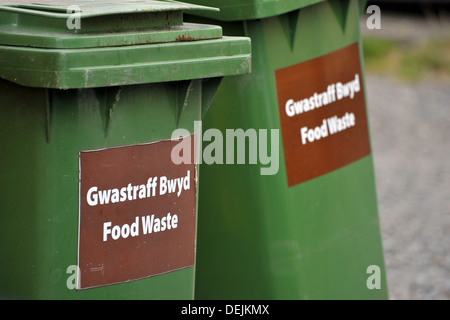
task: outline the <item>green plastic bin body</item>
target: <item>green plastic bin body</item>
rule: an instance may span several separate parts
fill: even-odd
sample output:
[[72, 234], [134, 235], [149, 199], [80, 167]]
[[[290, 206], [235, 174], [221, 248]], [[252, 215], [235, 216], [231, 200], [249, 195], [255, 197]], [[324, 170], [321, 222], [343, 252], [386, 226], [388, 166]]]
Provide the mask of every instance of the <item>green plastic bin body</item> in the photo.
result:
[[[221, 8], [221, 13], [197, 13], [189, 21], [207, 21], [222, 25], [225, 35], [248, 35], [252, 40], [252, 74], [226, 78], [215, 96], [212, 108], [203, 121], [203, 129], [219, 128], [225, 136], [226, 129], [261, 130], [279, 129], [279, 171], [273, 175], [261, 175], [260, 169], [266, 164], [201, 164], [201, 187], [200, 191], [196, 283], [196, 299], [384, 299], [388, 298], [376, 195], [373, 160], [371, 153], [340, 167], [289, 187], [285, 162], [285, 149], [293, 147], [283, 143], [278, 100], [276, 73], [280, 70], [322, 57], [352, 45], [357, 47], [361, 61], [358, 66], [363, 70], [360, 42], [359, 21], [365, 1], [350, 0], [310, 1], [223, 1], [214, 1], [214, 5]], [[196, 0], [191, 3], [205, 4], [209, 1]], [[316, 72], [319, 76], [324, 69], [319, 65]], [[367, 115], [357, 121], [367, 123]]]
[[[103, 150], [169, 139], [176, 128], [184, 128], [193, 133], [195, 120], [202, 119], [216, 90], [224, 76], [248, 73], [250, 69], [250, 39], [242, 37], [223, 37], [221, 27], [183, 23], [183, 12], [197, 6], [159, 1], [109, 1], [103, 4], [79, 1], [69, 3], [78, 5], [81, 11], [67, 13], [68, 4], [39, 1], [40, 5], [12, 3], [0, 6], [0, 161], [2, 170], [0, 184], [0, 297], [10, 299], [193, 299], [195, 267], [191, 266], [138, 280], [80, 290], [73, 289], [74, 269], [77, 265], [79, 233], [79, 153], [86, 150]], [[68, 28], [67, 20], [80, 17], [81, 28]]]

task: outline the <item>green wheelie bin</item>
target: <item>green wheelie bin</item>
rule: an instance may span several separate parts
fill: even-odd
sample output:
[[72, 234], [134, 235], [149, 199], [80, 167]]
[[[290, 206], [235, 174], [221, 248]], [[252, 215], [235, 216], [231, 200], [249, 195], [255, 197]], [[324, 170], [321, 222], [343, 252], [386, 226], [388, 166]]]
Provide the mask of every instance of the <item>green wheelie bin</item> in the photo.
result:
[[[217, 10], [173, 1], [47, 1], [10, 0], [0, 6], [0, 208], [0, 298], [10, 299], [193, 299], [194, 286], [198, 185], [194, 150], [188, 160], [179, 162], [175, 151], [181, 141], [193, 141], [194, 121], [202, 119], [223, 77], [251, 72], [251, 40], [246, 37], [224, 37], [220, 26], [186, 23], [182, 13], [191, 10]], [[174, 135], [175, 129], [184, 129], [186, 140]]]
[[[218, 0], [213, 2], [220, 12], [190, 12], [187, 19], [191, 21], [220, 24], [226, 35], [251, 37], [252, 44], [252, 74], [225, 78], [215, 97], [212, 108], [203, 121], [204, 141], [211, 141], [213, 130], [220, 130], [227, 140], [226, 158], [216, 157], [209, 146], [204, 142], [205, 152], [201, 168], [196, 285], [196, 299], [388, 299], [387, 286], [378, 214], [373, 162], [367, 116], [363, 64], [361, 53], [359, 22], [366, 1], [350, 0], [266, 0]], [[189, 0], [195, 4], [213, 3], [206, 0]]]

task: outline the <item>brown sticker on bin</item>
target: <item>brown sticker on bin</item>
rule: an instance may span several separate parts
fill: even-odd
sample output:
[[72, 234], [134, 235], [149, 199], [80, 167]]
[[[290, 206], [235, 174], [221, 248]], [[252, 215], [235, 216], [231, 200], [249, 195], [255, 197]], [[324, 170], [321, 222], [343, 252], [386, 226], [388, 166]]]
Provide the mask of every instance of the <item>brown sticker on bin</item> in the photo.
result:
[[[165, 273], [194, 265], [195, 257], [196, 211], [196, 169], [193, 152], [190, 164], [175, 165], [171, 159], [172, 148], [181, 142], [165, 140], [159, 142], [106, 149], [80, 152], [80, 191], [78, 263], [79, 269], [77, 290], [134, 280]], [[192, 151], [194, 139], [191, 135]]]
[[358, 42], [317, 58], [275, 71], [284, 153], [289, 188], [290, 187], [322, 175], [349, 164], [370, 154], [370, 146], [366, 113], [364, 89], [360, 63]]

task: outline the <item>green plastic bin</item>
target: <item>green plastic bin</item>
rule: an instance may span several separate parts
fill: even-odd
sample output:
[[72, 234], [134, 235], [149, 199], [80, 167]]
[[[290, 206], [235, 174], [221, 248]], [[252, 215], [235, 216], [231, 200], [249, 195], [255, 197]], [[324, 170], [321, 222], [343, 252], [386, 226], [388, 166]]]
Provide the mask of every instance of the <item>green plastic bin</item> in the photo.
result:
[[[12, 1], [0, 5], [0, 165], [0, 298], [12, 299], [192, 299], [194, 294], [197, 188], [196, 164], [191, 162], [189, 167], [172, 163], [171, 152], [178, 142], [171, 139], [174, 129], [183, 128], [193, 133], [195, 120], [201, 120], [223, 77], [250, 72], [251, 47], [249, 37], [224, 37], [220, 26], [194, 24], [183, 22], [183, 12], [194, 9], [207, 11], [216, 9], [169, 1], [33, 1]], [[175, 193], [167, 185], [182, 182]]]
[[[227, 130], [242, 129], [246, 134], [246, 162], [202, 163], [199, 211], [196, 292], [196, 299], [386, 299], [388, 295], [378, 214], [373, 161], [370, 145], [364, 88], [364, 72], [361, 52], [359, 22], [366, 1], [349, 0], [247, 1], [219, 0], [214, 2], [221, 12], [190, 12], [188, 20], [220, 24], [227, 35], [249, 36], [252, 41], [252, 74], [226, 78], [215, 96], [212, 108], [203, 121], [204, 131], [217, 127], [225, 137]], [[278, 158], [278, 168], [263, 157], [252, 163], [249, 154], [256, 143], [261, 148], [261, 139]], [[190, 0], [196, 4], [214, 3], [206, 0]], [[272, 156], [272, 163], [276, 165], [276, 157]]]

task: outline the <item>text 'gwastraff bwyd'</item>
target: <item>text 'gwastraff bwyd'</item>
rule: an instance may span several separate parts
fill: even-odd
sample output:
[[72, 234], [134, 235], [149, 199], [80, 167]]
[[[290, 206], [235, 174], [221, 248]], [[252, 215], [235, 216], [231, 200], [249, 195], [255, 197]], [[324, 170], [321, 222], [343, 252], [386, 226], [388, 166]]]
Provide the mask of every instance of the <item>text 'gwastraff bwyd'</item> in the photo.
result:
[[187, 176], [170, 179], [165, 176], [148, 178], [146, 183], [142, 184], [134, 184], [130, 183], [125, 186], [120, 186], [115, 188], [102, 190], [97, 186], [92, 186], [88, 191], [86, 195], [86, 200], [89, 206], [105, 205], [118, 203], [122, 203], [128, 201], [133, 201], [158, 196], [175, 193], [179, 197], [184, 190], [188, 190], [191, 188], [190, 181], [190, 170], [187, 170]]

